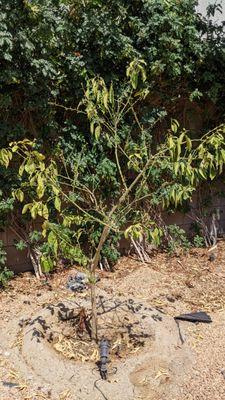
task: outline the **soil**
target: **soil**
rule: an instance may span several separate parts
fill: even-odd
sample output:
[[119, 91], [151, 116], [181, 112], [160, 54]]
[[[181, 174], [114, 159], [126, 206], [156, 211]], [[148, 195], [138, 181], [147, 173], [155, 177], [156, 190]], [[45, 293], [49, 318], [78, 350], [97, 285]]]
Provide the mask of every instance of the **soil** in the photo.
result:
[[[99, 358], [98, 349], [90, 340], [88, 330], [90, 304], [89, 299], [89, 291], [79, 294], [74, 294], [66, 289], [66, 283], [69, 276], [75, 274], [77, 268], [60, 270], [48, 277], [47, 281], [38, 282], [32, 274], [26, 273], [13, 279], [5, 291], [0, 292], [0, 400], [36, 400], [40, 399], [65, 400], [99, 400], [103, 399], [114, 400], [225, 400], [225, 244], [222, 240], [218, 245], [216, 260], [210, 261], [207, 249], [194, 249], [189, 253], [178, 256], [169, 256], [165, 253], [153, 253], [151, 263], [143, 264], [131, 258], [121, 258], [113, 273], [100, 272], [101, 281], [97, 284], [99, 320], [99, 335], [107, 337], [110, 341], [110, 362], [108, 366], [108, 380], [101, 380], [96, 362]], [[186, 312], [205, 311], [211, 316], [213, 322], [209, 324], [196, 324], [180, 321], [178, 326], [173, 317]]]

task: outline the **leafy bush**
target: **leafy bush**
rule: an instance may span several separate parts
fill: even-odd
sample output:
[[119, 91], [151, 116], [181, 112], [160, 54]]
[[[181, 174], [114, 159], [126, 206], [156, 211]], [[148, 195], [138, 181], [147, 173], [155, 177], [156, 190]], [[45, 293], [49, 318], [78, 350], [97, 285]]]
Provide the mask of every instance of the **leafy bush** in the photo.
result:
[[[70, 136], [69, 129], [85, 127], [82, 118], [74, 115], [73, 110], [81, 100], [86, 79], [96, 75], [102, 76], [108, 84], [112, 79], [119, 90], [125, 67], [135, 58], [142, 59], [146, 61], [147, 83], [151, 90], [146, 107], [142, 107], [142, 112], [149, 121], [158, 121], [167, 114], [176, 118], [181, 104], [196, 101], [204, 109], [206, 98], [211, 98], [220, 112], [218, 120], [222, 119], [224, 77], [223, 72], [225, 64], [224, 45], [224, 32], [222, 24], [214, 24], [210, 19], [211, 7], [208, 18], [201, 17], [195, 10], [196, 0], [171, 1], [159, 0], [102, 0], [94, 1], [66, 0], [34, 0], [30, 1], [12, 0], [0, 0], [0, 29], [1, 33], [0, 48], [0, 61], [2, 66], [0, 106], [1, 124], [1, 139], [3, 147], [13, 140], [18, 140], [28, 136], [38, 138], [39, 143], [57, 144], [59, 134], [65, 135], [65, 127]], [[69, 108], [64, 111], [61, 105]], [[208, 113], [206, 118], [208, 124]]]
[[5, 287], [7, 286], [9, 280], [14, 276], [13, 272], [6, 267], [4, 267], [4, 268], [0, 270], [0, 286]]
[[195, 237], [194, 235], [193, 241], [193, 245], [198, 248], [201, 248], [205, 247], [205, 241], [203, 237], [202, 236], [196, 235]]
[[7, 283], [13, 276], [14, 275], [12, 271], [8, 270], [6, 266], [5, 265], [7, 257], [6, 256], [6, 252], [4, 248], [3, 243], [4, 242], [0, 241], [0, 287], [6, 287], [7, 285]]
[[6, 250], [5, 252], [4, 246], [2, 241], [0, 241], [0, 266], [3, 267], [4, 267], [7, 259]]
[[179, 252], [180, 250], [185, 252], [191, 248], [191, 244], [189, 240], [187, 239], [186, 232], [181, 228], [175, 224], [173, 225], [169, 225], [168, 228], [169, 237], [168, 244], [168, 252], [171, 254]]

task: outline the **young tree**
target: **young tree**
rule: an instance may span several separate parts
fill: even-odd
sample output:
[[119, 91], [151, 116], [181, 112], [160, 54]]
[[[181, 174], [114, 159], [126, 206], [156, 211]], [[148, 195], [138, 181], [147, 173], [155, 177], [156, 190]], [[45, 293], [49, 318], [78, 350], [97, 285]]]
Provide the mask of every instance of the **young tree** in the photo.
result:
[[[191, 141], [187, 131], [180, 128], [178, 122], [173, 120], [169, 131], [160, 145], [155, 146], [151, 123], [142, 119], [141, 101], [149, 94], [144, 84], [146, 79], [144, 60], [135, 60], [129, 65], [123, 88], [116, 94], [112, 82], [109, 86], [99, 76], [88, 81], [83, 100], [76, 111], [86, 117], [89, 122], [92, 139], [89, 150], [84, 144], [69, 160], [59, 147], [53, 157], [46, 157], [37, 147], [36, 143], [27, 140], [11, 143], [9, 147], [0, 151], [0, 160], [7, 168], [13, 156], [19, 157], [19, 166], [18, 173], [21, 178], [21, 186], [14, 191], [14, 197], [25, 204], [22, 213], [29, 211], [33, 219], [40, 217], [44, 220], [42, 232], [48, 243], [52, 245], [55, 258], [61, 246], [74, 246], [63, 233], [68, 228], [73, 231], [80, 246], [82, 242], [82, 230], [93, 231], [102, 228], [93, 257], [89, 257], [92, 312], [92, 338], [98, 340], [96, 300], [96, 269], [99, 263], [103, 247], [111, 232], [127, 235], [131, 237], [146, 236], [148, 240], [158, 244], [163, 233], [162, 227], [157, 218], [162, 209], [172, 204], [176, 206], [189, 199], [201, 180], [214, 179], [223, 169], [225, 158], [224, 126], [220, 126], [206, 135], [199, 141]], [[99, 166], [92, 167], [87, 159], [87, 154], [100, 146], [103, 157], [100, 167], [100, 173], [96, 176], [96, 170]], [[42, 255], [42, 263], [47, 261]]]

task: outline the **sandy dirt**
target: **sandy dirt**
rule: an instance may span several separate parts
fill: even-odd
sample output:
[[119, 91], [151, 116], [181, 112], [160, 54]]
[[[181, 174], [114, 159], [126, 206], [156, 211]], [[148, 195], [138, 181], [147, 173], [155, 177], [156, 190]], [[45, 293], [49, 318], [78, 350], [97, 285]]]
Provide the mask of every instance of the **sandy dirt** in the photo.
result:
[[[65, 400], [99, 400], [103, 399], [114, 400], [221, 400], [225, 399], [225, 243], [219, 242], [218, 255], [215, 261], [209, 262], [207, 250], [193, 250], [188, 254], [177, 257], [170, 257], [166, 254], [156, 254], [152, 256], [152, 263], [145, 265], [129, 258], [121, 258], [114, 273], [101, 273], [101, 280], [98, 284], [98, 294], [122, 302], [132, 298], [136, 305], [141, 304], [141, 308], [135, 315], [145, 330], [150, 335], [143, 348], [123, 353], [117, 358], [113, 357], [108, 370], [116, 372], [110, 374], [107, 381], [101, 381], [95, 363], [96, 359], [86, 361], [70, 359], [58, 351], [49, 340], [49, 333], [52, 326], [62, 329], [56, 320], [57, 313], [52, 314], [51, 307], [56, 308], [59, 303], [69, 306], [75, 302], [84, 306], [89, 301], [83, 294], [74, 296], [65, 288], [68, 276], [74, 273], [75, 269], [60, 271], [49, 278], [45, 283], [37, 282], [32, 274], [27, 273], [12, 280], [7, 290], [0, 293], [0, 400], [36, 400], [40, 399]], [[208, 312], [214, 321], [210, 324], [194, 324], [186, 322], [179, 322], [181, 336], [184, 340], [183, 345], [173, 317], [179, 314], [199, 310]], [[125, 315], [121, 312], [120, 316], [124, 322]]]

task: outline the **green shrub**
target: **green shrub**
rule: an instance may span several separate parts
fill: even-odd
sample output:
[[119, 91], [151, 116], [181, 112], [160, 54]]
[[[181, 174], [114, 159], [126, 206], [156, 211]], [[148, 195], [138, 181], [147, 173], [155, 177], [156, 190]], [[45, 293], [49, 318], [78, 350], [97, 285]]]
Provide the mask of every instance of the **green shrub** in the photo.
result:
[[193, 239], [193, 243], [194, 247], [201, 248], [205, 247], [205, 241], [203, 237], [199, 235], [196, 235]]
[[189, 240], [187, 239], [186, 232], [181, 228], [175, 224], [173, 225], [169, 225], [168, 227], [168, 231], [170, 238], [170, 240], [168, 242], [168, 252], [171, 254], [176, 253], [180, 250], [186, 251], [185, 252], [191, 248], [191, 244]]
[[6, 252], [4, 248], [3, 243], [4, 242], [0, 241], [0, 287], [6, 287], [8, 282], [13, 276], [13, 272], [8, 269], [7, 268], [5, 264], [6, 262], [7, 257], [6, 256]]

